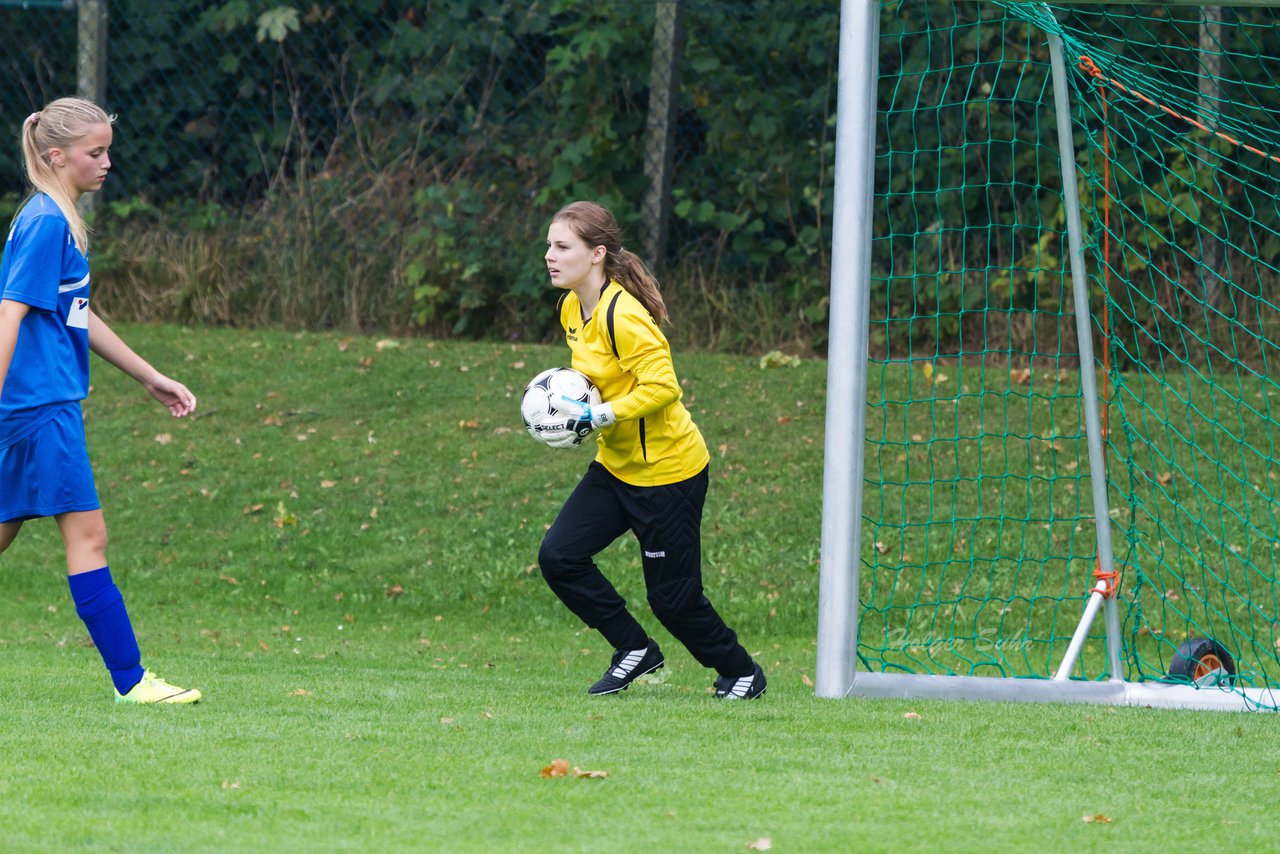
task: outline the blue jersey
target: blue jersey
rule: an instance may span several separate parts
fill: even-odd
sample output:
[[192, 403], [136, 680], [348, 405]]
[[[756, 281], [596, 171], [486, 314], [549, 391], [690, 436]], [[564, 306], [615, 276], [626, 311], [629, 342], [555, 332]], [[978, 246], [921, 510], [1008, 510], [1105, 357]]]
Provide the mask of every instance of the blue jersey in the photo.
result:
[[41, 193], [30, 199], [16, 216], [7, 239], [0, 268], [0, 299], [15, 300], [31, 307], [21, 324], [12, 361], [0, 395], [0, 448], [8, 447], [42, 425], [64, 404], [83, 400], [88, 392], [89, 264], [76, 246], [65, 216], [50, 197]]

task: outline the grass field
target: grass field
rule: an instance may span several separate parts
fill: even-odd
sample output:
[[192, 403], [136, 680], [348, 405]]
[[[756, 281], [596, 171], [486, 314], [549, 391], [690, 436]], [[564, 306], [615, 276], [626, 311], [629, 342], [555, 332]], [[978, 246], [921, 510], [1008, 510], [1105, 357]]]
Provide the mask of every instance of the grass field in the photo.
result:
[[[721, 704], [708, 695], [711, 679], [647, 614], [634, 544], [620, 541], [601, 561], [667, 652], [667, 670], [618, 697], [587, 698], [610, 652], [548, 593], [534, 565], [538, 542], [591, 453], [546, 451], [521, 434], [515, 396], [530, 375], [565, 360], [560, 348], [163, 327], [121, 327], [126, 340], [201, 396], [199, 418], [174, 422], [127, 380], [97, 361], [87, 414], [91, 447], [112, 540], [111, 567], [127, 598], [147, 664], [171, 680], [203, 688], [207, 700], [192, 709], [116, 708], [109, 684], [69, 600], [54, 525], [33, 522], [0, 561], [0, 747], [7, 765], [0, 779], [0, 847], [9, 850], [237, 850], [610, 851], [1183, 850], [1213, 842], [1229, 850], [1272, 846], [1279, 762], [1272, 716], [1064, 706], [816, 700], [813, 688], [825, 364], [761, 369], [758, 359], [705, 355], [677, 357], [688, 401], [713, 450], [712, 486], [704, 525], [707, 593], [769, 671], [770, 691], [759, 703]], [[606, 777], [542, 776], [555, 759]]]

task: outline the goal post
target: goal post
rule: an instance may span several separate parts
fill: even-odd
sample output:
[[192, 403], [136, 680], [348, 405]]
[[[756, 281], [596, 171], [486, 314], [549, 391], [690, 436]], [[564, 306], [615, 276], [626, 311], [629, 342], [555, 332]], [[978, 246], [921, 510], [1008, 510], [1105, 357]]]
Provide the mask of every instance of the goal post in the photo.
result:
[[820, 696], [906, 696], [1112, 703], [1223, 709], [1280, 709], [1280, 509], [1280, 387], [1268, 375], [1280, 344], [1280, 44], [1275, 9], [1268, 4], [1142, 6], [906, 1], [900, 6], [842, 0], [816, 692]]
[[846, 694], [855, 680], [856, 666], [853, 652], [857, 639], [857, 600], [864, 443], [872, 231], [880, 5], [878, 0], [841, 0], [838, 60], [836, 151], [829, 321], [833, 334], [829, 336], [820, 563], [819, 627], [815, 685], [817, 695], [831, 697]]

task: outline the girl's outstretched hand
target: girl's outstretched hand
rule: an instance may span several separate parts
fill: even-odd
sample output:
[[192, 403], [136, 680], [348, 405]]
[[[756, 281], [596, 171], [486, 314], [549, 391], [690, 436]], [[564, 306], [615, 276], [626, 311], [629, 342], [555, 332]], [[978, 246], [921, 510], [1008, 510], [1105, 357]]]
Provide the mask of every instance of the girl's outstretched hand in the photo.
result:
[[143, 385], [151, 396], [167, 408], [174, 417], [180, 417], [190, 414], [196, 409], [197, 401], [193, 393], [184, 385], [163, 375], [157, 374], [154, 380]]

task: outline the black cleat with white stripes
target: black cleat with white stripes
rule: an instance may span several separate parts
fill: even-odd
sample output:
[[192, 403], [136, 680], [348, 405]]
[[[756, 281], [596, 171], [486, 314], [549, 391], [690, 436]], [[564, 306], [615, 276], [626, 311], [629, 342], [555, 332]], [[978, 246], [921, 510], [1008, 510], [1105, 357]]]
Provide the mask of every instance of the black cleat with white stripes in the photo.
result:
[[588, 689], [590, 695], [602, 695], [616, 693], [626, 689], [636, 678], [662, 668], [664, 664], [664, 657], [656, 642], [650, 640], [645, 648], [634, 650], [616, 650], [612, 658], [611, 665], [602, 678]]
[[766, 680], [762, 669], [758, 663], [754, 663], [754, 668], [752, 674], [740, 677], [719, 676], [715, 681], [715, 696], [726, 700], [747, 699], [756, 699], [766, 692]]

